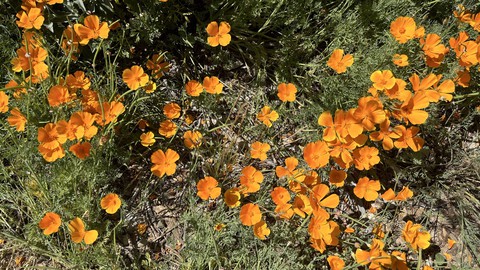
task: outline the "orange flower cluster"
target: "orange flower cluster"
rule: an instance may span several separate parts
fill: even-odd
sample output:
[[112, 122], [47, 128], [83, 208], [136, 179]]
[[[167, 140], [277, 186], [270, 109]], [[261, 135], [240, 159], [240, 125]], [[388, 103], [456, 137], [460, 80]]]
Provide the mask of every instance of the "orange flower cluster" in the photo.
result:
[[219, 78], [215, 76], [206, 76], [203, 81], [203, 84], [195, 80], [191, 80], [186, 83], [185, 88], [187, 95], [194, 97], [198, 97], [204, 91], [205, 91], [210, 94], [222, 94], [224, 85], [220, 82]]
[[17, 56], [11, 60], [12, 70], [16, 72], [24, 71], [25, 72], [29, 71], [30, 75], [26, 79], [27, 82], [31, 80], [32, 83], [39, 83], [49, 77], [48, 67], [45, 62], [48, 56], [48, 51], [41, 46], [41, 35], [33, 32], [23, 32], [23, 46], [16, 51]]
[[[70, 232], [72, 241], [75, 243], [81, 243], [83, 240], [88, 246], [94, 243], [98, 237], [98, 230], [92, 230], [86, 231], [84, 222], [80, 218], [76, 217], [68, 223], [68, 228]], [[58, 232], [60, 227], [62, 223], [60, 215], [54, 212], [47, 212], [38, 224], [38, 227], [43, 230], [44, 235], [49, 235]], [[100, 204], [102, 209], [106, 210], [107, 213], [112, 214], [116, 213], [121, 206], [121, 202], [117, 194], [113, 193], [109, 193], [101, 199]]]
[[406, 254], [402, 252], [398, 251], [392, 251], [389, 255], [384, 249], [385, 243], [378, 239], [373, 239], [370, 245], [370, 250], [357, 249], [355, 253], [355, 258], [357, 263], [361, 265], [369, 265], [369, 269], [408, 269], [406, 262]]
[[403, 187], [401, 191], [396, 195], [395, 194], [395, 193], [391, 188], [384, 192], [381, 197], [386, 201], [405, 201], [410, 198], [413, 197], [413, 191], [412, 191], [407, 187]]
[[38, 139], [40, 143], [39, 150], [46, 161], [52, 162], [65, 156], [65, 152], [62, 145], [68, 140], [71, 141], [77, 140], [76, 144], [72, 145], [69, 149], [74, 155], [81, 159], [87, 158], [90, 154], [91, 145], [89, 141], [98, 133], [98, 128], [95, 124], [103, 127], [110, 123], [115, 122], [118, 116], [124, 112], [124, 105], [117, 101], [100, 103], [98, 94], [89, 88], [91, 84], [89, 80], [82, 71], [78, 71], [73, 74], [68, 75], [65, 84], [56, 85], [51, 88], [48, 95], [48, 101], [51, 106], [59, 106], [67, 102], [75, 101], [78, 98], [77, 93], [81, 88], [81, 103], [84, 110], [73, 113], [68, 121], [64, 120], [60, 120], [55, 123], [49, 123], [45, 127], [38, 130]]

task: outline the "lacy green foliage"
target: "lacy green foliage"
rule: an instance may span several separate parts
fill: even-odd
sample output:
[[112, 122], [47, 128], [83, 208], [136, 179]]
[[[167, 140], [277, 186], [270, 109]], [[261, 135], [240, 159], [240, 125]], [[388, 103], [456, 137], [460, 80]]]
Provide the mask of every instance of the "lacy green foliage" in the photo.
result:
[[[116, 135], [112, 129], [91, 143], [95, 145], [92, 158], [82, 162], [71, 155], [52, 164], [45, 164], [36, 148], [36, 134], [33, 130], [21, 135], [12, 133], [2, 117], [0, 147], [0, 235], [15, 247], [51, 259], [54, 266], [88, 268], [102, 266], [139, 269], [149, 263], [155, 267], [175, 266], [186, 269], [223, 268], [294, 269], [315, 269], [325, 264], [325, 256], [310, 249], [305, 229], [297, 230], [300, 224], [268, 220], [272, 233], [266, 242], [255, 240], [251, 230], [238, 223], [238, 210], [229, 210], [222, 204], [210, 209], [199, 209], [193, 183], [207, 174], [222, 179], [224, 185], [233, 185], [238, 179], [239, 171], [229, 171], [228, 164], [245, 165], [248, 161], [249, 142], [259, 139], [277, 141], [274, 159], [278, 163], [305, 144], [321, 137], [316, 120], [321, 111], [354, 108], [357, 99], [365, 94], [371, 83], [368, 76], [376, 69], [391, 69], [397, 77], [405, 79], [413, 72], [445, 74], [444, 78], [453, 78], [456, 64], [449, 64], [435, 70], [425, 68], [418, 45], [411, 43], [401, 48], [388, 33], [389, 23], [398, 16], [411, 16], [429, 32], [440, 33], [444, 42], [461, 27], [444, 20], [457, 4], [446, 1], [334, 1], [234, 0], [214, 1], [136, 1], [132, 0], [100, 1], [65, 0], [65, 5], [49, 7], [46, 12], [45, 39], [49, 46], [53, 76], [48, 83], [75, 70], [83, 70], [92, 78], [93, 87], [107, 97], [127, 91], [127, 87], [117, 78], [123, 69], [134, 64], [143, 65], [153, 53], [164, 52], [175, 67], [158, 85], [157, 91], [151, 95], [140, 93], [125, 97], [128, 101], [137, 100], [122, 117]], [[139, 147], [138, 139], [141, 133], [136, 127], [140, 117], [157, 124], [164, 104], [169, 101], [185, 102], [184, 85], [188, 79], [202, 80], [206, 75], [216, 75], [227, 84], [221, 97], [203, 96], [192, 102], [187, 112], [203, 118], [207, 123], [201, 131], [209, 139], [192, 155], [181, 151], [182, 163], [191, 164], [186, 177], [187, 200], [179, 210], [187, 241], [177, 255], [165, 255], [157, 264], [137, 246], [127, 253], [129, 237], [141, 241], [132, 231], [151, 194], [163, 194], [163, 187], [176, 184], [163, 182], [144, 175], [149, 172], [148, 150]], [[428, 146], [418, 153], [404, 151], [382, 156], [384, 161], [381, 179], [394, 179], [388, 185], [411, 183], [421, 199], [436, 207], [443, 202], [444, 189], [461, 220], [458, 224], [468, 250], [478, 255], [478, 186], [478, 151], [466, 151], [460, 142], [478, 133], [479, 114], [474, 112], [479, 103], [478, 97], [467, 98], [454, 103], [436, 106], [422, 132]], [[67, 62], [56, 42], [67, 24], [72, 24], [86, 16], [92, 10], [104, 20], [121, 24], [102, 45], [95, 41], [83, 48], [79, 62]], [[36, 226], [46, 209], [59, 212], [68, 217], [81, 216], [87, 220], [88, 226], [98, 228], [103, 240], [83, 251], [72, 247], [66, 226], [56, 240], [43, 237]], [[12, 78], [9, 62], [21, 42], [13, 14], [18, 10], [19, 0], [9, 5], [0, 7], [0, 55], [2, 84]], [[46, 98], [47, 83], [29, 94], [35, 105], [28, 108], [31, 120], [41, 126], [47, 122], [70, 116], [69, 108], [50, 111]], [[125, 198], [129, 216], [114, 228], [121, 217], [105, 218], [98, 205], [103, 189], [117, 192]], [[232, 27], [232, 42], [227, 48], [212, 48], [206, 44], [206, 26], [210, 21], [228, 21]], [[337, 75], [324, 64], [336, 47], [354, 55], [355, 62], [346, 74]], [[262, 106], [271, 103], [283, 117], [288, 110], [293, 116], [270, 129], [258, 125], [254, 117]], [[299, 90], [301, 108], [293, 112], [293, 104], [279, 105], [276, 95], [276, 84], [286, 81], [294, 82]], [[413, 55], [410, 67], [397, 68], [390, 61], [394, 53]], [[173, 140], [160, 139], [156, 142], [163, 148], [183, 143], [178, 134]], [[372, 224], [358, 230], [361, 244], [368, 239]], [[269, 190], [264, 190], [255, 196], [261, 203], [269, 200]], [[457, 88], [457, 94], [467, 94], [478, 90], [477, 84], [466, 89]], [[394, 210], [380, 214], [380, 220], [392, 220]], [[212, 229], [220, 221], [228, 226], [218, 233]], [[159, 251], [155, 244], [149, 244], [148, 255]], [[273, 185], [277, 180], [269, 176], [262, 185]], [[355, 248], [351, 245], [342, 251], [346, 258]], [[284, 141], [292, 141], [289, 149], [281, 148]], [[238, 144], [226, 144], [224, 140], [234, 138]], [[470, 0], [469, 7], [478, 8], [478, 3]], [[104, 138], [114, 138], [104, 145], [100, 141]], [[212, 158], [219, 158], [215, 164], [207, 162]], [[98, 51], [96, 61], [91, 60]], [[438, 121], [443, 114], [446, 120]]]

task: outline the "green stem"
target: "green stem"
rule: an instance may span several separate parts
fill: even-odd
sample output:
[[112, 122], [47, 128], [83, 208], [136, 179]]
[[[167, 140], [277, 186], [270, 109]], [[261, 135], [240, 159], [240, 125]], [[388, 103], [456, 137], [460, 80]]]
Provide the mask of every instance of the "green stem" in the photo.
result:
[[470, 97], [479, 96], [480, 94], [480, 92], [475, 92], [471, 93], [462, 95], [458, 95], [454, 96], [454, 99], [460, 99]]
[[417, 268], [415, 269], [420, 270], [421, 270], [422, 258], [422, 250], [423, 249], [419, 248], [418, 261]]
[[98, 53], [100, 50], [100, 48], [103, 43], [103, 39], [102, 38], [96, 49], [92, 63], [92, 68], [93, 66], [94, 73], [96, 73], [96, 64], [95, 64]]

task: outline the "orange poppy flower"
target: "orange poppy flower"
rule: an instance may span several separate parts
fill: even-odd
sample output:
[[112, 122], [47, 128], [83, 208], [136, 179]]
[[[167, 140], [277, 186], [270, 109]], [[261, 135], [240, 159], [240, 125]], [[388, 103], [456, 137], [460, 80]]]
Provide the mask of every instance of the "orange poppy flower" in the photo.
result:
[[455, 83], [462, 87], [469, 87], [471, 78], [470, 71], [466, 69], [457, 72], [457, 76], [455, 79]]
[[7, 119], [7, 123], [8, 122], [10, 126], [15, 126], [17, 132], [23, 132], [25, 129], [25, 125], [27, 121], [26, 117], [20, 112], [18, 108], [14, 108], [10, 111], [10, 115]]
[[349, 135], [343, 140], [337, 140], [330, 143], [328, 145], [334, 148], [330, 151], [330, 155], [333, 159], [341, 168], [345, 169], [349, 168], [352, 164], [354, 160], [352, 155], [352, 151], [358, 147], [363, 145], [367, 141], [368, 137], [364, 134], [362, 134], [353, 139]]
[[403, 187], [401, 191], [399, 192], [395, 198], [395, 200], [400, 201], [406, 201], [408, 199], [413, 197], [413, 191], [410, 190], [409, 187]]
[[238, 188], [230, 188], [232, 189], [228, 189], [224, 194], [224, 201], [227, 206], [231, 208], [234, 208], [239, 206], [240, 205], [241, 193], [240, 193]]
[[90, 156], [91, 145], [89, 142], [85, 142], [81, 143], [79, 142], [70, 147], [69, 150], [70, 151], [78, 158], [82, 160], [86, 159], [89, 155]]
[[370, 133], [370, 140], [373, 141], [382, 141], [382, 146], [384, 150], [391, 150], [394, 146], [394, 144], [393, 139], [397, 139], [401, 135], [399, 135], [393, 131], [393, 130], [390, 126], [390, 120], [386, 117], [385, 121], [380, 124], [380, 129], [381, 130]]
[[467, 11], [463, 5], [459, 4], [456, 9], [453, 13], [456, 18], [462, 22], [469, 23], [472, 19], [472, 15], [468, 10]]
[[125, 107], [124, 106], [121, 102], [113, 101], [111, 102], [104, 102], [100, 107], [100, 103], [96, 104], [95, 111], [96, 109], [97, 114], [95, 119], [96, 123], [100, 125], [100, 126], [104, 126], [112, 122], [115, 122], [120, 114], [121, 114], [125, 111]]
[[385, 201], [390, 201], [395, 199], [395, 191], [394, 193], [393, 189], [389, 188], [388, 190], [384, 192], [381, 196]]
[[282, 187], [275, 187], [271, 193], [271, 195], [273, 202], [277, 205], [282, 205], [288, 203], [291, 199], [291, 197], [287, 189], [286, 189]]
[[372, 229], [372, 233], [376, 238], [383, 239], [385, 237], [385, 233], [383, 228], [384, 226], [380, 223], [375, 223]]
[[390, 32], [394, 37], [400, 44], [406, 43], [408, 40], [413, 39], [415, 35], [416, 25], [416, 24], [413, 18], [409, 17], [399, 17], [393, 21], [390, 26]]
[[365, 251], [361, 249], [356, 249], [355, 256], [356, 262], [362, 265], [366, 265], [370, 264], [369, 269], [381, 269], [385, 266], [391, 264], [390, 256], [383, 250], [385, 244], [381, 240], [377, 239], [373, 239], [369, 251]]
[[359, 120], [354, 116], [356, 109], [352, 108], [346, 112], [342, 110], [338, 110], [336, 111], [334, 120], [336, 133], [339, 138], [345, 140], [349, 136], [352, 138], [357, 138], [363, 131], [363, 126], [360, 120]]
[[171, 138], [172, 137], [176, 134], [177, 130], [177, 125], [173, 122], [170, 120], [166, 120], [160, 123], [159, 131], [158, 129], [159, 134], [167, 138]]
[[258, 204], [249, 203], [244, 205], [243, 205], [240, 211], [240, 219], [243, 225], [247, 226], [251, 226], [256, 224], [261, 221], [262, 217], [262, 212], [261, 214]]
[[311, 220], [308, 227], [308, 231], [311, 238], [312, 243], [312, 247], [322, 253], [325, 251], [327, 245], [336, 246], [339, 242], [338, 237], [341, 232], [337, 223], [333, 221], [329, 221], [323, 217], [314, 216]]
[[[89, 140], [96, 135], [98, 131], [97, 127], [93, 125], [95, 120], [95, 116], [90, 113], [86, 112], [76, 112], [72, 114], [69, 123], [74, 133], [76, 139], [80, 139], [84, 138], [87, 140]], [[57, 130], [58, 132], [58, 125]]]
[[210, 46], [215, 47], [219, 45], [223, 46], [227, 46], [230, 42], [231, 40], [231, 36], [229, 33], [231, 29], [231, 27], [228, 22], [223, 21], [220, 23], [220, 27], [216, 21], [211, 21], [208, 25], [206, 29], [208, 36], [207, 41]]
[[408, 56], [404, 54], [396, 54], [393, 56], [393, 60], [392, 60], [394, 64], [400, 67], [404, 67], [409, 65], [408, 58]]
[[323, 112], [319, 117], [317, 123], [321, 126], [325, 127], [323, 131], [323, 140], [325, 141], [329, 141], [329, 142], [334, 140], [337, 138], [336, 134], [335, 127], [331, 113], [327, 111], [328, 112]]
[[150, 126], [150, 125], [148, 121], [144, 119], [140, 119], [137, 124], [138, 128], [143, 131], [145, 131], [146, 128]]
[[38, 135], [37, 140], [41, 143], [38, 148], [40, 152], [46, 161], [51, 162], [56, 160], [65, 156], [65, 152], [62, 146], [67, 140], [66, 136], [57, 132], [56, 125], [52, 123], [49, 123], [44, 126], [38, 129]]
[[145, 92], [148, 94], [149, 94], [153, 93], [156, 89], [157, 87], [155, 82], [151, 81], [149, 81], [144, 88], [145, 88]]
[[330, 192], [330, 188], [324, 184], [318, 184], [312, 188], [310, 195], [310, 203], [313, 209], [313, 214], [318, 217], [320, 216], [324, 217], [329, 220], [330, 216], [324, 208], [336, 208], [339, 203], [339, 196], [336, 194], [331, 194], [328, 196], [326, 195]]
[[459, 32], [459, 33], [457, 38], [452, 37], [449, 39], [449, 43], [450, 47], [454, 50], [455, 53], [457, 58], [458, 58], [462, 55], [463, 51], [463, 47], [465, 43], [469, 38], [468, 34], [464, 31]]
[[268, 106], [264, 106], [261, 110], [257, 115], [257, 118], [264, 124], [268, 127], [270, 127], [272, 126], [272, 122], [275, 122], [278, 118], [279, 116], [277, 112], [273, 110]]
[[186, 131], [184, 134], [183, 139], [184, 137], [184, 144], [187, 148], [192, 149], [199, 147], [202, 143], [202, 138], [203, 138], [202, 134], [198, 131]]
[[65, 151], [62, 146], [63, 145], [59, 145], [53, 148], [47, 147], [46, 148], [45, 144], [40, 144], [38, 147], [39, 152], [41, 153], [43, 158], [48, 162], [52, 162], [56, 161], [56, 160], [64, 157], [65, 155]]
[[431, 34], [427, 34], [426, 38], [420, 40], [420, 44], [422, 45], [422, 49], [426, 55], [427, 56], [434, 59], [438, 58], [442, 56], [448, 52], [448, 49], [442, 44], [441, 43], [441, 39], [439, 35], [433, 33]]
[[68, 102], [72, 99], [67, 88], [68, 87], [66, 87], [62, 85], [56, 85], [52, 87], [51, 87], [49, 91], [48, 98], [48, 102], [51, 107], [55, 107], [59, 106]]
[[[45, 61], [48, 56], [48, 52], [41, 47], [29, 48], [27, 52], [27, 47], [23, 46], [17, 50], [18, 64], [21, 70], [27, 71], [31, 68], [35, 69], [38, 64], [37, 70], [37, 74], [41, 74], [43, 70], [46, 65], [42, 62]], [[14, 67], [13, 69], [16, 71], [20, 71], [19, 69]]]
[[99, 17], [95, 15], [90, 15], [85, 17], [83, 25], [78, 23], [74, 25], [74, 29], [80, 39], [79, 44], [86, 45], [92, 39], [102, 38], [103, 39], [107, 39], [110, 31], [109, 27], [107, 22], [100, 23]]
[[43, 218], [41, 220], [38, 225], [41, 230], [42, 228], [44, 235], [49, 235], [53, 233], [58, 232], [59, 228], [61, 225], [61, 219], [59, 215], [53, 212], [47, 212]]
[[396, 126], [393, 130], [399, 137], [394, 143], [395, 147], [399, 149], [403, 148], [407, 148], [409, 147], [415, 152], [419, 151], [423, 146], [424, 144], [424, 140], [418, 136], [417, 135], [420, 130], [417, 126], [413, 126], [407, 129], [402, 125], [398, 125], [400, 126]]
[[363, 146], [365, 147], [358, 148], [354, 150], [353, 154], [355, 167], [359, 170], [370, 170], [372, 167], [380, 162], [380, 157], [378, 156], [379, 152], [377, 148], [373, 147]]
[[116, 213], [121, 206], [121, 201], [118, 195], [114, 193], [109, 193], [102, 198], [100, 202], [101, 208], [105, 210], [107, 214], [112, 214]]
[[30, 79], [32, 83], [39, 83], [43, 81], [47, 78], [49, 77], [48, 68], [48, 66], [43, 62], [41, 62], [34, 65], [31, 66], [33, 66], [33, 70], [31, 72], [30, 76], [26, 78], [27, 83]]
[[438, 82], [439, 78], [434, 74], [430, 74], [424, 78], [420, 81], [420, 79], [418, 75], [414, 73], [409, 79], [412, 85], [412, 89], [416, 92], [423, 92], [427, 98], [429, 102], [438, 102], [440, 96], [438, 92], [432, 89], [433, 85]]
[[153, 132], [145, 132], [147, 133], [142, 133], [140, 137], [141, 143], [144, 147], [148, 147], [153, 145], [154, 144], [156, 140], [155, 140]]
[[163, 73], [169, 71], [171, 65], [167, 62], [163, 60], [165, 60], [163, 55], [155, 54], [154, 54], [151, 59], [152, 60], [149, 59], [146, 64], [147, 69], [151, 70], [152, 72], [152, 77], [159, 79], [160, 78], [165, 74]]
[[308, 197], [302, 194], [297, 194], [295, 197], [293, 204], [293, 209], [295, 214], [299, 215], [300, 217], [305, 218], [307, 214], [308, 215], [312, 214], [313, 213], [313, 209], [311, 205], [310, 201]]
[[423, 38], [425, 35], [425, 28], [422, 26], [418, 27], [417, 28], [415, 31], [414, 38], [418, 38], [416, 39]]
[[474, 15], [472, 13], [471, 18], [468, 22], [473, 29], [477, 31], [480, 31], [480, 13], [478, 13]]
[[189, 80], [191, 81], [188, 81], [185, 87], [187, 94], [191, 96], [200, 96], [200, 95], [203, 91], [204, 90], [203, 87], [198, 81], [194, 80]]
[[34, 28], [39, 30], [43, 24], [44, 20], [44, 18], [42, 14], [42, 10], [39, 8], [31, 8], [27, 11], [23, 11], [19, 17], [19, 21], [16, 22], [19, 28], [30, 29]]
[[141, 87], [145, 86], [148, 82], [149, 81], [149, 77], [144, 71], [142, 67], [135, 65], [129, 69], [125, 69], [122, 74], [123, 80], [131, 90], [136, 90], [140, 87]]
[[304, 184], [310, 188], [321, 182], [322, 180], [316, 171], [312, 170], [311, 170], [304, 174], [305, 176], [303, 183]]
[[102, 114], [102, 107], [100, 107], [99, 96], [97, 92], [90, 89], [84, 90], [85, 89], [81, 90], [82, 100], [81, 99], [82, 106], [82, 110], [94, 114], [98, 114], [97, 108], [98, 109], [99, 109], [100, 114]]
[[172, 102], [167, 104], [163, 107], [163, 112], [166, 117], [170, 119], [175, 119], [180, 117], [181, 111], [181, 107], [176, 103]]
[[354, 62], [354, 60], [353, 55], [349, 54], [344, 55], [344, 50], [340, 49], [335, 49], [327, 62], [327, 66], [328, 66], [337, 72], [338, 74], [346, 72], [347, 68], [351, 66]]
[[197, 190], [198, 190], [197, 194], [202, 200], [215, 199], [220, 196], [221, 192], [221, 188], [219, 186], [218, 188], [218, 183], [216, 179], [212, 177], [208, 176], [198, 181], [197, 186]]
[[394, 111], [393, 114], [397, 119], [402, 120], [406, 123], [410, 123], [415, 125], [419, 125], [424, 123], [428, 117], [428, 112], [421, 110], [429, 106], [428, 98], [424, 92], [420, 91], [413, 95], [410, 93], [406, 100], [401, 104], [397, 105], [397, 110]]
[[330, 184], [334, 185], [338, 187], [342, 187], [344, 186], [344, 182], [347, 177], [347, 173], [346, 172], [342, 170], [338, 170], [332, 169], [329, 174], [329, 180]]
[[375, 124], [380, 124], [386, 119], [386, 115], [384, 109], [383, 111], [383, 106], [379, 100], [372, 97], [363, 97], [358, 100], [358, 106], [355, 110], [353, 115], [359, 122], [360, 120], [364, 130], [370, 131], [375, 130]]
[[355, 229], [350, 227], [348, 227], [343, 231], [346, 233], [351, 233], [355, 232]]
[[385, 89], [384, 92], [386, 96], [390, 99], [396, 99], [401, 101], [405, 101], [407, 99], [411, 92], [408, 90], [406, 90], [406, 86], [407, 84], [404, 80], [400, 79], [396, 79], [396, 82], [394, 87], [390, 89]]
[[456, 241], [452, 239], [448, 239], [448, 248], [449, 250], [452, 249], [453, 246], [455, 245]]
[[452, 101], [453, 97], [452, 93], [456, 92], [455, 91], [455, 83], [451, 80], [446, 80], [441, 83], [438, 85], [441, 79], [442, 75], [438, 75], [437, 78], [438, 78], [437, 82], [433, 85], [433, 89], [438, 93], [440, 97], [439, 98], [440, 100], [444, 100], [449, 102]]
[[341, 270], [345, 267], [345, 263], [342, 259], [337, 256], [332, 256], [331, 254], [329, 257], [328, 255], [327, 261], [329, 265], [331, 270]]
[[402, 237], [406, 242], [410, 244], [412, 248], [416, 251], [418, 251], [418, 249], [425, 249], [429, 247], [430, 245], [430, 241], [431, 237], [429, 233], [423, 229], [421, 225], [419, 224], [415, 224], [410, 220], [408, 221], [407, 221], [404, 228], [402, 232]]
[[79, 43], [80, 39], [80, 38], [74, 30], [72, 26], [68, 25], [65, 29], [62, 34], [62, 40], [61, 47], [63, 50], [66, 56], [70, 56], [72, 60], [76, 61], [78, 58], [78, 53], [80, 53]]
[[262, 220], [254, 224], [253, 229], [254, 235], [261, 240], [265, 240], [267, 236], [269, 236], [271, 231], [267, 226], [266, 222]]
[[267, 153], [270, 149], [271, 148], [269, 144], [256, 141], [251, 146], [250, 154], [252, 159], [258, 159], [262, 161], [266, 159], [267, 159]]
[[9, 98], [7, 94], [6, 96], [6, 93], [2, 91], [0, 91], [0, 113], [6, 113], [9, 109], [8, 105], [9, 103]]
[[325, 142], [321, 141], [317, 141], [317, 142], [308, 143], [305, 147], [303, 151], [303, 156], [305, 160], [310, 168], [315, 169], [323, 167], [328, 164], [330, 156], [329, 151], [330, 150]]
[[390, 70], [382, 70], [384, 71], [377, 70], [371, 74], [370, 79], [373, 83], [373, 87], [377, 89], [378, 90], [390, 89], [394, 86], [396, 82], [395, 78]]
[[221, 83], [220, 82], [218, 77], [214, 76], [210, 77], [206, 76], [203, 81], [203, 87], [207, 93], [214, 94], [218, 94], [222, 93], [223, 87], [224, 85]]
[[159, 177], [163, 177], [165, 174], [169, 176], [174, 174], [176, 170], [176, 162], [180, 157], [177, 152], [171, 149], [167, 149], [165, 152], [158, 150], [152, 154], [151, 158], [151, 162], [154, 164], [151, 169], [152, 173]]
[[264, 177], [262, 173], [252, 166], [248, 166], [242, 169], [242, 173], [240, 176], [240, 183], [244, 189], [242, 191], [243, 194], [253, 193], [258, 191], [259, 189], [260, 191], [260, 185], [263, 181]]
[[285, 84], [287, 83], [282, 83], [278, 85], [278, 91], [277, 95], [282, 102], [287, 102], [287, 101], [291, 102], [295, 101], [296, 97], [297, 88], [291, 83]]
[[302, 171], [301, 169], [296, 169], [296, 168], [298, 164], [298, 160], [294, 157], [287, 157], [289, 158], [285, 159], [285, 163], [286, 167], [277, 166], [275, 170], [277, 177], [281, 178], [286, 176], [288, 180], [303, 182], [305, 178], [305, 176]]
[[292, 204], [286, 203], [285, 204], [281, 204], [277, 205], [274, 211], [274, 212], [278, 214], [280, 218], [285, 219], [290, 219], [294, 214], [294, 212], [292, 208]]
[[84, 240], [85, 244], [89, 245], [94, 243], [98, 237], [98, 231], [94, 230], [85, 231], [85, 226], [83, 222], [80, 218], [76, 217], [76, 218], [69, 222], [68, 227], [71, 233], [71, 237], [73, 242], [76, 243], [80, 243]]
[[367, 177], [363, 177], [358, 180], [358, 182], [353, 191], [356, 196], [361, 199], [363, 198], [367, 201], [375, 201], [378, 197], [379, 196], [378, 192], [381, 188], [380, 181], [378, 180], [371, 180]]
[[[13, 90], [14, 91], [13, 96], [16, 99], [20, 99], [22, 94], [26, 94], [27, 93], [26, 88], [15, 88], [15, 87], [19, 86], [19, 84], [14, 80], [10, 80], [5, 86], [5, 88], [14, 88]], [[24, 85], [23, 81], [20, 85], [21, 86], [25, 86]]]
[[90, 88], [91, 84], [90, 79], [86, 77], [84, 72], [82, 71], [77, 71], [73, 74], [69, 74], [66, 78], [66, 83], [69, 88], [74, 90], [79, 89], [83, 89], [85, 90]]

